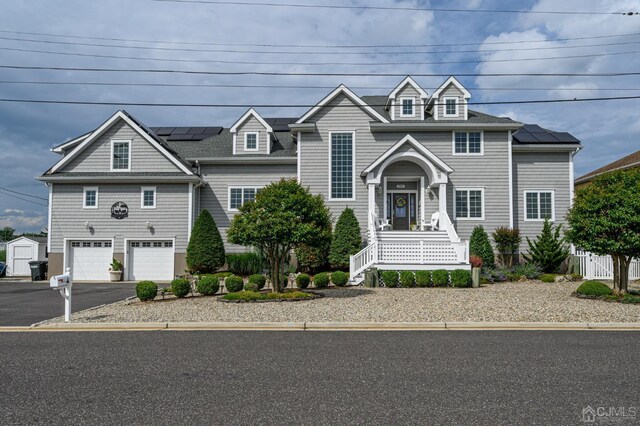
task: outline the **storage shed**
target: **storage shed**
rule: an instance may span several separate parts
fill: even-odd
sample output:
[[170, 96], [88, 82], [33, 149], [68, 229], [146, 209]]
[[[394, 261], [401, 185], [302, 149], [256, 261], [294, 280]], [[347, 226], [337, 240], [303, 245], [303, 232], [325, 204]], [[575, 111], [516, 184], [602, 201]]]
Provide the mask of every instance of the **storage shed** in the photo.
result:
[[6, 259], [7, 269], [6, 276], [30, 276], [31, 274], [29, 262], [36, 260], [47, 261], [47, 237], [26, 237], [22, 236], [7, 243], [7, 248]]

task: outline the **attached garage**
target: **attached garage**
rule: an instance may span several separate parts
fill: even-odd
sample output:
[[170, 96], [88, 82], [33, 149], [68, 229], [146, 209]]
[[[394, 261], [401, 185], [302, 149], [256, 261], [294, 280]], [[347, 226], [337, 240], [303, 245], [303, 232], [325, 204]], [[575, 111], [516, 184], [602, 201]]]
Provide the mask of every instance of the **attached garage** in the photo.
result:
[[110, 281], [109, 269], [113, 256], [113, 242], [110, 240], [73, 240], [68, 242], [68, 249], [66, 259], [66, 265], [71, 268], [71, 275], [74, 281]]
[[137, 281], [143, 280], [166, 281], [171, 281], [174, 277], [174, 244], [173, 240], [134, 240], [127, 243], [128, 258], [125, 267], [128, 280]]
[[39, 260], [44, 261], [47, 257], [47, 237], [20, 237], [11, 241], [6, 245], [7, 253], [7, 269], [6, 276], [30, 276], [31, 272], [29, 262]]

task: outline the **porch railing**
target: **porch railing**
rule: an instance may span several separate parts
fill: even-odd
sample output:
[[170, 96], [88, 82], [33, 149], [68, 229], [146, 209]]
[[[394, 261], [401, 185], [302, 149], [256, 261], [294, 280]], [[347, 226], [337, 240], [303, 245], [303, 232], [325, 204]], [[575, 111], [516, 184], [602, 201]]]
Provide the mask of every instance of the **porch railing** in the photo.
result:
[[373, 265], [378, 262], [378, 243], [379, 242], [375, 241], [366, 247], [362, 250], [356, 254], [350, 257], [350, 278], [354, 279], [353, 278], [361, 273]]
[[468, 241], [456, 242], [406, 241], [382, 241], [378, 243], [378, 262], [389, 264], [466, 264], [468, 261], [468, 252], [469, 250]]
[[456, 242], [460, 242], [460, 239], [446, 211], [440, 213], [440, 229], [445, 230], [447, 233], [450, 241]]

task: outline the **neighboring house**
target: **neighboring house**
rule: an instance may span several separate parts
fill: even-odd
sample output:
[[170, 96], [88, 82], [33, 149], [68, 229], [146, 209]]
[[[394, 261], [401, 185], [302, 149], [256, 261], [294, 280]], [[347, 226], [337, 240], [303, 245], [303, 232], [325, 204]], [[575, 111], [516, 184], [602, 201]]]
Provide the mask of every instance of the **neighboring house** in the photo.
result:
[[43, 261], [47, 259], [47, 237], [33, 236], [22, 236], [6, 243], [7, 252], [6, 257], [6, 263], [7, 267], [6, 276], [31, 276], [31, 271], [29, 262], [39, 260]]
[[575, 180], [576, 189], [584, 187], [590, 184], [592, 180], [601, 175], [615, 171], [629, 169], [640, 168], [640, 150], [606, 165], [584, 175]]
[[[430, 96], [409, 76], [386, 96], [358, 96], [342, 84], [299, 118], [264, 118], [251, 108], [229, 128], [147, 127], [122, 110], [95, 130], [52, 149], [63, 157], [39, 179], [50, 185], [50, 268], [55, 274], [70, 266], [75, 279], [108, 280], [107, 268], [112, 256], [124, 262], [126, 279], [169, 279], [185, 271], [185, 251], [194, 219], [202, 209], [210, 210], [224, 238], [232, 218], [242, 204], [252, 200], [261, 187], [281, 178], [296, 178], [314, 193], [322, 194], [335, 219], [346, 206], [353, 208], [366, 238], [366, 248], [352, 259], [352, 277], [374, 264], [382, 269], [468, 268], [468, 239], [473, 228], [482, 224], [489, 233], [499, 226], [519, 227], [524, 237], [538, 234], [545, 216], [562, 223], [573, 193], [573, 156], [582, 145], [572, 136], [467, 109], [471, 94], [452, 76]], [[225, 242], [228, 252], [248, 250]]]

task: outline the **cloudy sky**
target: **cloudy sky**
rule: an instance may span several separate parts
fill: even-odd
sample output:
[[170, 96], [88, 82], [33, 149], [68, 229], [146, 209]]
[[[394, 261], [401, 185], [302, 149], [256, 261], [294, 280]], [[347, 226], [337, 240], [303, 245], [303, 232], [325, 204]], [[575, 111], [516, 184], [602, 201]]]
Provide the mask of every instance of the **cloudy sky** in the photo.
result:
[[[564, 99], [640, 95], [640, 76], [592, 77], [490, 77], [488, 73], [598, 73], [640, 71], [640, 16], [593, 14], [484, 13], [479, 10], [619, 12], [640, 10], [640, 0], [437, 1], [409, 0], [273, 0], [269, 3], [288, 3], [287, 7], [144, 0], [26, 0], [4, 2], [0, 22], [0, 99], [18, 99], [109, 102], [117, 105], [76, 105], [0, 102], [0, 227], [11, 226], [22, 232], [37, 232], [46, 226], [46, 187], [34, 179], [57, 160], [49, 148], [97, 127], [116, 110], [123, 108], [150, 126], [231, 125], [246, 108], [165, 107], [132, 106], [127, 103], [279, 105], [257, 110], [265, 116], [297, 116], [306, 108], [286, 108], [291, 104], [312, 105], [342, 82], [360, 95], [387, 94], [402, 78], [370, 74], [481, 74], [458, 78], [471, 91], [473, 102]], [[560, 131], [569, 131], [583, 142], [585, 148], [576, 158], [577, 176], [639, 149], [640, 121], [637, 116], [640, 99], [559, 104], [524, 104], [478, 105], [473, 108]], [[365, 73], [369, 76], [273, 76], [106, 72], [18, 69], [9, 66], [126, 69], [150, 69], [228, 72], [251, 71], [302, 73]], [[406, 10], [292, 7], [291, 4], [310, 5], [382, 6]], [[446, 77], [417, 75], [416, 79], [430, 94]], [[407, 10], [413, 8], [465, 9], [477, 12]], [[44, 199], [7, 192], [8, 189]]]

